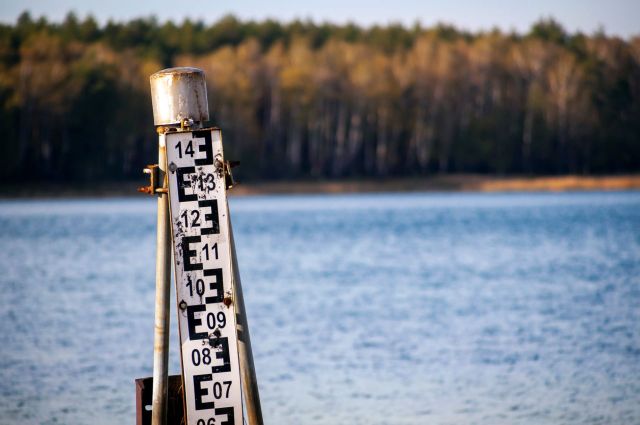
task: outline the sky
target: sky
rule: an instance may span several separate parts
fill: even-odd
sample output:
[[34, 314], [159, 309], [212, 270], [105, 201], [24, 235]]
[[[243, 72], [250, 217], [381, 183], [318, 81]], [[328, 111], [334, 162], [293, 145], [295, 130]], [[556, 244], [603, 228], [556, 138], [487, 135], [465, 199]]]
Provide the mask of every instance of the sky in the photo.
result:
[[426, 27], [440, 22], [451, 24], [460, 29], [475, 31], [497, 28], [506, 31], [526, 32], [540, 17], [554, 17], [570, 32], [580, 31], [588, 34], [603, 29], [608, 34], [627, 38], [634, 35], [640, 35], [640, 0], [542, 0], [536, 1], [474, 0], [385, 0], [235, 0], [191, 0], [187, 2], [159, 0], [0, 0], [0, 22], [13, 23], [21, 12], [27, 10], [35, 17], [44, 16], [51, 21], [61, 21], [69, 11], [73, 11], [82, 18], [91, 13], [101, 24], [109, 20], [125, 21], [137, 17], [155, 16], [162, 21], [170, 19], [178, 21], [188, 18], [211, 23], [228, 14], [233, 14], [240, 18], [260, 20], [272, 18], [282, 21], [289, 21], [298, 18], [323, 22], [344, 23], [350, 21], [366, 26], [396, 22], [411, 26], [418, 21]]

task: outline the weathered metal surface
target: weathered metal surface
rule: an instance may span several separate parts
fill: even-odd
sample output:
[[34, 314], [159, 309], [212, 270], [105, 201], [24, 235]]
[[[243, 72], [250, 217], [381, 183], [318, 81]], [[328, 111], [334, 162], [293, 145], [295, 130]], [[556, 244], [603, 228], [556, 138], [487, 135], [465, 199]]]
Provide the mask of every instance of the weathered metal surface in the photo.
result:
[[158, 176], [158, 164], [147, 165], [143, 171], [144, 173], [149, 175], [150, 180], [150, 184], [148, 186], [138, 187], [138, 192], [144, 193], [152, 195], [156, 194], [167, 193], [167, 188], [162, 186], [164, 184], [160, 180]]
[[[171, 255], [170, 246], [171, 240], [169, 206], [167, 193], [160, 193], [157, 200], [157, 229], [156, 262], [156, 287], [155, 310], [154, 343], [152, 421], [153, 425], [162, 425], [166, 424], [167, 406], [167, 388], [169, 341], [170, 307], [170, 283]], [[159, 167], [153, 171], [157, 174], [157, 181], [165, 182], [166, 158], [165, 138], [161, 135], [159, 139]]]
[[[182, 380], [181, 375], [173, 375], [168, 377], [168, 390], [167, 413], [167, 425], [180, 425], [184, 423], [183, 397]], [[152, 397], [153, 377], [136, 379], [136, 425], [151, 425], [152, 421]]]
[[220, 131], [216, 129], [206, 129], [197, 131], [165, 133], [171, 219], [175, 265], [175, 275], [182, 365], [185, 395], [185, 412], [188, 425], [212, 424], [225, 425], [242, 425], [243, 418], [234, 293], [228, 209], [226, 195], [226, 176]]
[[208, 121], [209, 115], [206, 86], [204, 72], [198, 68], [178, 67], [159, 71], [150, 76], [151, 94], [153, 108], [154, 122], [155, 126], [164, 126], [179, 125], [191, 127], [195, 124]]
[[259, 393], [252, 352], [250, 335], [243, 295], [239, 270], [236, 253], [232, 226], [230, 222], [229, 228], [232, 260], [234, 296], [238, 321], [237, 325], [239, 358], [241, 369], [242, 386], [245, 403], [248, 425], [263, 425], [263, 420]]

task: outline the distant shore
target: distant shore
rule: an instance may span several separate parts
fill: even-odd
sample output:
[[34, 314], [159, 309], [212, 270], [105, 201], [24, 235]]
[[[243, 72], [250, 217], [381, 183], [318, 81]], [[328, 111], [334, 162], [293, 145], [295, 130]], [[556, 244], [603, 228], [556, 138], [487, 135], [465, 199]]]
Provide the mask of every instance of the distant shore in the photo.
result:
[[347, 193], [370, 192], [470, 191], [485, 192], [518, 191], [588, 191], [640, 189], [640, 175], [608, 176], [587, 177], [583, 176], [525, 177], [503, 177], [476, 175], [448, 175], [419, 178], [397, 178], [385, 180], [352, 180], [308, 182], [268, 182], [243, 185], [239, 185], [233, 189], [232, 193], [238, 195], [246, 195], [276, 193], [280, 194], [293, 193]]
[[[506, 192], [513, 191], [536, 192], [589, 191], [634, 190], [640, 189], [640, 174], [608, 176], [579, 176], [573, 175], [563, 176], [509, 177], [461, 174], [413, 178], [404, 178], [319, 181], [286, 181], [239, 183], [231, 190], [231, 196], [278, 194], [360, 193], [385, 192], [440, 192], [445, 191]], [[0, 185], [0, 199], [23, 198], [74, 198], [99, 197], [144, 196], [136, 191], [137, 187], [144, 186], [147, 182], [116, 182], [92, 184], [61, 184], [56, 183], [16, 185]]]

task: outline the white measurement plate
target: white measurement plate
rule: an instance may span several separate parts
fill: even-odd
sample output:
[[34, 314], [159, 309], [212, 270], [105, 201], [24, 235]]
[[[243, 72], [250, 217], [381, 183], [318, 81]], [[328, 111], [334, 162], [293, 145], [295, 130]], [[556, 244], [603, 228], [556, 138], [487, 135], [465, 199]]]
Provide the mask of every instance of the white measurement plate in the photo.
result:
[[220, 129], [205, 129], [196, 131], [164, 134], [167, 154], [167, 169], [175, 267], [175, 274], [186, 416], [188, 425], [243, 425], [241, 387], [237, 347], [236, 320], [233, 298], [228, 212], [224, 174], [219, 166], [224, 161]]

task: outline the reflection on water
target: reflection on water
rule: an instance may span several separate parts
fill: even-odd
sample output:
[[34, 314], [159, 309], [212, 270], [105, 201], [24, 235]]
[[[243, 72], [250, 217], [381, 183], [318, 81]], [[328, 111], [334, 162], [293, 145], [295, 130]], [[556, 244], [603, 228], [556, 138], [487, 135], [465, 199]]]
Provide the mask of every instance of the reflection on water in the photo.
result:
[[[576, 194], [438, 194], [274, 196], [231, 199], [231, 205], [266, 424], [439, 424], [640, 423], [640, 193]], [[152, 199], [1, 202], [0, 212], [0, 423], [133, 423], [135, 414], [133, 378], [151, 375], [153, 329], [155, 204]], [[179, 372], [177, 333], [172, 333], [171, 373]]]

